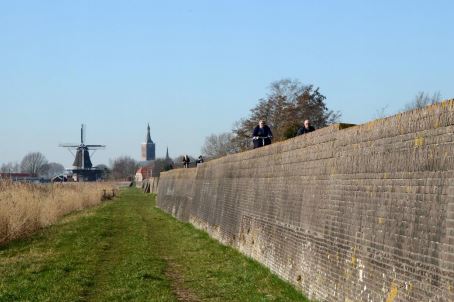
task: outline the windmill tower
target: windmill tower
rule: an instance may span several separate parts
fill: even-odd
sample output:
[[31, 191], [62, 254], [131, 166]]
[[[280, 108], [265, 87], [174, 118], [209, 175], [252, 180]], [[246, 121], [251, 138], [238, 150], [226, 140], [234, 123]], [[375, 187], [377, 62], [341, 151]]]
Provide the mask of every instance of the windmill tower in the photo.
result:
[[[80, 136], [81, 142], [80, 144], [60, 144], [59, 147], [63, 147], [68, 149], [75, 158], [73, 164], [74, 169], [72, 171], [77, 181], [95, 181], [101, 179], [103, 171], [101, 169], [93, 168], [90, 156], [90, 151], [93, 150], [95, 151], [100, 149], [104, 149], [105, 145], [85, 145], [86, 133], [85, 126], [83, 123], [81, 126], [81, 132]], [[77, 151], [74, 154], [73, 150]], [[94, 153], [92, 151], [92, 156]]]

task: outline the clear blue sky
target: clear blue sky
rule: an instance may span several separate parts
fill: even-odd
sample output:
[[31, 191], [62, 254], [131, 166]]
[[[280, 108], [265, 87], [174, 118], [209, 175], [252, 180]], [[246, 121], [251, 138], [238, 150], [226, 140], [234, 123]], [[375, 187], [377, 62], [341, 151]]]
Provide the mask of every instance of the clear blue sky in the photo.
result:
[[157, 144], [157, 156], [164, 156], [167, 145], [173, 157], [185, 153], [197, 156], [206, 136], [230, 130], [235, 121], [247, 115], [258, 99], [266, 95], [269, 83], [283, 78], [298, 79], [304, 83], [317, 85], [326, 97], [329, 108], [341, 111], [343, 122], [362, 123], [374, 118], [380, 109], [386, 107], [389, 114], [398, 111], [420, 91], [432, 92], [439, 91], [444, 98], [454, 98], [454, 1], [329, 1], [129, 1], [71, 0], [38, 1], [2, 0], [0, 6], [0, 162], [19, 161], [29, 151], [41, 151], [51, 161], [61, 162], [69, 168], [73, 158], [66, 150], [56, 147], [60, 142], [78, 142], [80, 123], [87, 124], [87, 143], [106, 144], [108, 148], [93, 157], [94, 164], [108, 163], [109, 159], [122, 155], [140, 158], [140, 145], [145, 139], [147, 121], [151, 126], [153, 139]]

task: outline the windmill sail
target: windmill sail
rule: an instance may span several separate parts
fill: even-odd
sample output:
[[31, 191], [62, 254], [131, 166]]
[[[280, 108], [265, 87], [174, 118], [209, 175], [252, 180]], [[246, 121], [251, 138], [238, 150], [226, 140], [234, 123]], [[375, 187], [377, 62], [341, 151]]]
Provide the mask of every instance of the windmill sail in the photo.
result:
[[86, 126], [87, 125], [83, 124], [81, 126], [81, 144], [84, 145], [86, 140]]

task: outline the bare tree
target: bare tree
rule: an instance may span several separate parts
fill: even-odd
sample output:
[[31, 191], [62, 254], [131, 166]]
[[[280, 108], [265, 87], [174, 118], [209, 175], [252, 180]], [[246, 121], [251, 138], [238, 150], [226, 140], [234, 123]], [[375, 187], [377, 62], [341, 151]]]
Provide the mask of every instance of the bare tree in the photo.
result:
[[169, 158], [170, 159], [162, 158], [156, 158], [154, 161], [155, 168], [159, 169], [161, 173], [163, 171], [168, 171], [173, 169], [174, 168], [174, 164], [172, 160]]
[[43, 154], [39, 152], [31, 152], [24, 156], [24, 157], [21, 162], [21, 171], [23, 172], [30, 173], [36, 175], [38, 174], [43, 165], [47, 164], [47, 160]]
[[15, 162], [9, 162], [7, 163], [3, 163], [0, 168], [0, 172], [7, 173], [15, 173], [20, 172], [20, 167], [19, 163]]
[[41, 177], [50, 179], [51, 178], [55, 176], [63, 174], [65, 171], [65, 169], [63, 165], [58, 163], [52, 162], [51, 163], [47, 163], [41, 166], [41, 167], [38, 172], [38, 175]]
[[410, 110], [422, 108], [428, 105], [433, 104], [434, 104], [441, 101], [441, 93], [438, 91], [433, 93], [433, 95], [428, 95], [430, 94], [425, 92], [419, 91], [412, 101], [406, 104], [404, 108], [404, 111], [408, 111]]
[[202, 154], [206, 157], [213, 158], [217, 158], [235, 152], [234, 145], [233, 147], [232, 140], [234, 135], [231, 133], [222, 133], [218, 135], [212, 134], [205, 138], [205, 142], [201, 149]]
[[128, 156], [121, 156], [112, 161], [111, 168], [112, 173], [112, 177], [115, 179], [126, 179], [129, 177], [133, 177], [135, 174], [139, 166], [136, 160]]
[[251, 130], [255, 126], [254, 122], [244, 118], [237, 121], [233, 124], [232, 135], [231, 143], [233, 152], [235, 153], [252, 148], [253, 144], [251, 137], [252, 133]]

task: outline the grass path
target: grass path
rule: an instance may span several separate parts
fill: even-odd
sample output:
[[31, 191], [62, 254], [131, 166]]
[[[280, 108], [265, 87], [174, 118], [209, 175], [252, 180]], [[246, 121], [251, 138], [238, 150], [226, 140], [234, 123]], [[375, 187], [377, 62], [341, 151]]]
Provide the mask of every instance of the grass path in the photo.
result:
[[220, 245], [202, 232], [194, 229], [191, 225], [179, 222], [154, 207], [154, 198], [137, 190], [124, 190], [118, 199], [93, 209], [68, 216], [59, 224], [45, 229], [28, 239], [14, 242], [0, 248], [0, 301], [179, 301], [308, 301], [290, 286], [273, 275], [265, 268], [228, 247]]

